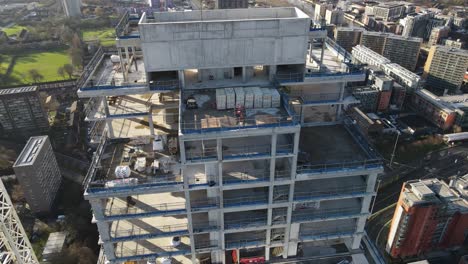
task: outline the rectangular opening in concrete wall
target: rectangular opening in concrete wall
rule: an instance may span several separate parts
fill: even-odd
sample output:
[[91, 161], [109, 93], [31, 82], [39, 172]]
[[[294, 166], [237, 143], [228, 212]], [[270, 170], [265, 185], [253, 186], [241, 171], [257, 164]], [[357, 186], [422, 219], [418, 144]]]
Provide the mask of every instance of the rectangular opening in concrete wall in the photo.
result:
[[[333, 240], [317, 241], [311, 242], [307, 242], [299, 243], [296, 256], [299, 258], [318, 257], [316, 256], [332, 255], [341, 253], [345, 253], [349, 252], [349, 251], [345, 244], [343, 240], [339, 239], [335, 239]], [[340, 256], [341, 257], [332, 257], [326, 259], [332, 261], [329, 263], [339, 263], [340, 261], [347, 260], [350, 262], [352, 261], [352, 257], [348, 256], [344, 257]]]
[[287, 221], [287, 207], [282, 207], [278, 208], [273, 208], [272, 211], [272, 224], [275, 225], [285, 224]]
[[146, 217], [130, 219], [125, 219], [113, 221], [110, 228], [110, 234], [112, 238], [122, 241], [123, 240], [137, 240], [142, 237], [146, 238], [150, 237], [157, 238], [171, 237], [175, 236], [188, 235], [189, 231], [188, 220], [186, 214], [178, 214], [176, 215], [159, 216], [151, 217]]
[[259, 227], [265, 227], [267, 224], [267, 213], [268, 213], [266, 209], [262, 210], [258, 210], [242, 211], [242, 213], [237, 212], [231, 213], [224, 213], [224, 230], [231, 230], [248, 228]]
[[292, 158], [277, 158], [275, 161], [275, 181], [278, 181], [291, 179], [291, 177], [292, 171], [291, 173]]
[[223, 197], [224, 207], [234, 207], [250, 205], [260, 205], [268, 203], [268, 187], [260, 187], [256, 188], [248, 188], [240, 190], [227, 190], [223, 192]]
[[362, 198], [349, 198], [347, 199], [332, 200], [320, 201], [316, 201], [298, 202], [294, 203], [294, 206], [292, 214], [292, 222], [301, 222], [316, 221], [319, 219], [328, 219], [330, 220], [338, 218], [355, 216], [360, 214], [362, 205]]
[[324, 221], [309, 223], [304, 223], [300, 225], [299, 237], [300, 237], [302, 241], [313, 240], [324, 240], [329, 239], [335, 237], [350, 237], [356, 232], [357, 222], [357, 218], [352, 218], [348, 219], [340, 219], [336, 220]]
[[260, 159], [256, 160], [236, 161], [223, 162], [223, 184], [225, 185], [245, 183], [260, 182], [269, 181], [270, 173], [270, 159]]
[[265, 136], [249, 136], [241, 138], [231, 138], [223, 139], [222, 143], [223, 155], [223, 159], [246, 158], [254, 157], [271, 156], [271, 135], [267, 135]]
[[213, 236], [209, 233], [205, 233], [203, 234], [196, 234], [194, 235], [194, 239], [195, 243], [194, 243], [196, 251], [200, 252], [201, 251], [207, 252], [218, 247], [218, 233]]
[[225, 233], [225, 248], [230, 249], [237, 248], [235, 249], [252, 248], [256, 248], [265, 245], [266, 241], [266, 230], [260, 230], [256, 231], [245, 232], [229, 233]]
[[327, 122], [333, 122], [337, 120], [337, 113], [338, 105], [332, 104], [330, 105], [320, 105], [310, 106], [304, 105], [303, 108], [303, 116], [304, 124], [309, 124]]
[[276, 79], [281, 82], [302, 82], [304, 79], [304, 64], [289, 64], [285, 65], [277, 65], [276, 70]]
[[294, 143], [294, 134], [278, 134], [277, 137], [276, 154], [278, 155], [282, 155], [289, 154], [293, 153]]
[[336, 178], [334, 180], [326, 179], [322, 179], [302, 181], [298, 184], [295, 185], [294, 200], [299, 201], [323, 199], [330, 199], [330, 197], [334, 197], [350, 196], [362, 194], [365, 194], [367, 189], [366, 178], [368, 178], [364, 175], [359, 175], [355, 176], [352, 176]]
[[196, 141], [185, 141], [184, 143], [185, 147], [186, 159], [191, 161], [204, 160], [212, 160], [212, 159], [216, 160], [217, 158], [217, 144], [216, 140], [198, 140]]
[[206, 164], [192, 165], [186, 165], [183, 170], [183, 176], [187, 178], [190, 186], [213, 186], [217, 185], [218, 177], [218, 165], [215, 163], [204, 163]]
[[[176, 236], [172, 237], [156, 238], [151, 239], [120, 242], [115, 244], [115, 251], [117, 257], [142, 256], [153, 254], [167, 255], [168, 254], [181, 257], [186, 254], [189, 254], [191, 249], [189, 236]], [[185, 261], [190, 260], [190, 256], [180, 259], [185, 263], [191, 263]]]
[[[306, 86], [287, 86], [289, 93], [291, 99], [299, 99], [303, 104], [314, 103], [330, 103], [339, 100], [340, 96], [340, 90], [343, 83], [329, 83], [325, 84], [309, 84]], [[346, 94], [343, 95], [346, 97]]]
[[149, 72], [148, 75], [149, 80], [148, 81], [150, 88], [150, 90], [170, 90], [175, 89], [179, 87], [179, 80], [178, 71], [160, 71], [156, 72]]
[[289, 198], [289, 193], [290, 185], [277, 185], [273, 187], [273, 203], [281, 203], [288, 202]]
[[240, 249], [239, 255], [240, 259], [240, 263], [264, 263], [265, 259], [265, 247], [256, 247], [258, 248], [254, 248]]
[[192, 225], [193, 231], [195, 234], [200, 233], [204, 233], [218, 230], [219, 228], [219, 221], [218, 212], [214, 211], [209, 212], [192, 213]]
[[219, 203], [217, 191], [215, 190], [208, 190], [204, 189], [206, 190], [196, 190], [190, 191], [190, 204], [192, 208], [192, 211], [204, 210], [208, 210], [209, 208], [213, 208], [218, 206]]
[[285, 238], [285, 232], [286, 232], [285, 228], [272, 228], [271, 231], [270, 242], [273, 243], [283, 243]]
[[201, 254], [196, 254], [197, 262], [197, 263], [202, 264], [207, 264], [216, 263], [212, 258], [212, 254], [210, 253], [199, 253]]
[[175, 213], [185, 212], [185, 196], [183, 192], [166, 192], [164, 193], [160, 193], [140, 195], [133, 195], [121, 197], [116, 197], [108, 198], [107, 201], [105, 211], [105, 215], [109, 216], [126, 215], [154, 215], [159, 214], [161, 215]]

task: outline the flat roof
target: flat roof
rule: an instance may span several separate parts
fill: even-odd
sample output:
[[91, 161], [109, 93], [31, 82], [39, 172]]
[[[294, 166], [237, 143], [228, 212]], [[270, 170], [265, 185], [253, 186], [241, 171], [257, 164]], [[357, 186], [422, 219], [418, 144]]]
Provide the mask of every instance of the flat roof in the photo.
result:
[[36, 86], [26, 86], [22, 87], [18, 87], [12, 88], [0, 89], [0, 96], [5, 95], [17, 94], [24, 93], [33, 92], [37, 91], [38, 87]]
[[429, 91], [424, 89], [422, 89], [415, 92], [415, 93], [419, 95], [425, 99], [429, 101], [448, 112], [452, 112], [456, 110], [454, 108], [446, 102], [442, 100], [437, 96], [433, 94]]
[[47, 140], [48, 136], [36, 136], [30, 138], [15, 162], [13, 166], [14, 167], [24, 166], [33, 164], [36, 158], [39, 151], [44, 145], [46, 140]]
[[238, 9], [227, 9], [205, 10], [194, 10], [190, 12], [179, 11], [177, 12], [153, 12], [154, 18], [149, 18], [147, 14], [145, 13], [140, 21], [140, 24], [176, 23], [177, 22], [191, 22], [196, 21], [201, 22], [224, 21], [260, 20], [282, 19], [305, 18], [310, 18], [306, 14], [299, 9], [294, 7], [281, 7], [277, 8], [260, 8]]
[[53, 232], [55, 233], [50, 233], [49, 237], [44, 248], [43, 253], [42, 252], [43, 257], [46, 257], [52, 254], [57, 254], [61, 252], [65, 243], [66, 235], [67, 237], [67, 232]]

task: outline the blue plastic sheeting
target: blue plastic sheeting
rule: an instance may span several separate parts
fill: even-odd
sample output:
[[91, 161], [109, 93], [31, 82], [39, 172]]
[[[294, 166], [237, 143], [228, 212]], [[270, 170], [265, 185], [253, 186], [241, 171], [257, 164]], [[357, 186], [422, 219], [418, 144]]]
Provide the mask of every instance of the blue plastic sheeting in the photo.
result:
[[223, 181], [223, 185], [232, 185], [242, 183], [250, 183], [261, 182], [265, 182], [269, 181], [269, 178], [267, 177], [263, 178], [255, 179], [243, 179], [233, 180]]
[[130, 261], [143, 260], [152, 259], [160, 257], [170, 257], [174, 256], [187, 255], [191, 253], [189, 250], [178, 250], [180, 251], [163, 252], [147, 254], [135, 255], [130, 256], [126, 257], [119, 257], [115, 258], [115, 261], [120, 262]]
[[157, 216], [173, 214], [184, 213], [186, 212], [186, 209], [177, 209], [173, 210], [155, 211], [149, 212], [129, 214], [121, 214], [117, 215], [105, 216], [105, 220], [115, 220], [123, 218], [127, 218], [131, 216], [131, 217], [136, 218], [144, 217]]
[[226, 241], [226, 248], [241, 248], [255, 246], [259, 246], [264, 245], [267, 243], [263, 240], [257, 240], [255, 241], [238, 241], [232, 242]]
[[103, 90], [122, 89], [129, 89], [134, 88], [132, 89], [141, 88], [145, 88], [148, 86], [145, 84], [140, 84], [138, 85], [124, 85], [120, 86], [114, 85], [103, 85], [97, 86], [83, 87], [79, 90], [86, 91], [94, 91]]
[[311, 194], [310, 196], [306, 197], [296, 197], [295, 196], [294, 201], [302, 201], [315, 200], [323, 198], [336, 197], [340, 197], [359, 196], [357, 197], [362, 196], [366, 194], [366, 191], [362, 191], [358, 192], [352, 192], [340, 194], [337, 193], [333, 194], [333, 193], [326, 195], [315, 195], [315, 196]]
[[216, 160], [217, 158], [217, 156], [209, 156], [205, 157], [199, 157], [187, 158], [187, 161], [209, 161]]
[[137, 235], [124, 236], [112, 238], [109, 240], [114, 243], [126, 241], [141, 240], [151, 239], [160, 237], [177, 236], [187, 235], [190, 232], [187, 230], [180, 230], [178, 231], [166, 232]]
[[214, 132], [227, 131], [243, 129], [256, 128], [280, 127], [289, 126], [293, 126], [297, 125], [297, 121], [293, 120], [290, 120], [292, 121], [282, 123], [264, 124], [260, 125], [256, 125], [238, 126], [234, 127], [214, 128], [194, 129], [182, 129], [182, 133], [187, 134], [200, 134], [208, 132]]
[[313, 173], [317, 173], [336, 172], [345, 171], [358, 170], [376, 168], [381, 168], [383, 164], [372, 164], [364, 165], [365, 164], [358, 166], [340, 167], [326, 168], [326, 167], [315, 169], [302, 169], [297, 171], [298, 174], [303, 174], [307, 173], [308, 174]]
[[148, 116], [148, 115], [147, 111], [146, 113], [136, 113], [120, 114], [112, 114], [107, 116], [107, 118], [129, 118], [133, 117]]
[[232, 207], [248, 205], [255, 205], [264, 204], [268, 204], [268, 199], [264, 199], [266, 200], [250, 201], [243, 201], [226, 204], [225, 202], [224, 207]]
[[324, 212], [323, 214], [319, 215], [312, 215], [296, 216], [292, 216], [292, 222], [311, 221], [319, 219], [335, 218], [340, 217], [348, 217], [361, 215], [361, 214], [358, 209], [356, 212], [348, 213], [350, 212], [344, 212], [328, 213]]
[[223, 156], [223, 159], [226, 160], [240, 159], [247, 158], [264, 157], [269, 157], [270, 155], [269, 151], [268, 153], [254, 153], [248, 154], [250, 153], [242, 154], [234, 154]]
[[344, 232], [332, 233], [316, 235], [300, 235], [300, 239], [303, 240], [310, 240], [325, 239], [335, 237], [351, 236], [355, 234], [354, 233], [353, 231], [347, 231], [349, 232]]

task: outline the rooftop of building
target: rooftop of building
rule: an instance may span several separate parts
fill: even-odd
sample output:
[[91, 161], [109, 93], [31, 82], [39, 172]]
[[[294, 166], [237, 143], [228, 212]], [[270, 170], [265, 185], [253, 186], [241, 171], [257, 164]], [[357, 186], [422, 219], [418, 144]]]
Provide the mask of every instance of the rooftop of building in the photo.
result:
[[406, 4], [404, 1], [394, 1], [390, 2], [382, 2], [378, 4], [378, 7], [387, 8], [394, 8], [400, 6], [402, 6]]
[[34, 136], [36, 137], [31, 137], [28, 141], [20, 154], [14, 164], [13, 167], [25, 166], [33, 164], [37, 157], [37, 152], [44, 146], [45, 142], [48, 138], [48, 136]]
[[53, 232], [55, 233], [50, 233], [49, 237], [43, 250], [42, 255], [45, 258], [52, 256], [50, 255], [58, 254], [61, 252], [65, 243], [67, 232]]
[[205, 10], [194, 10], [190, 12], [154, 12], [152, 17], [145, 13], [140, 20], [140, 24], [150, 24], [173, 23], [196, 22], [231, 21], [267, 20], [286, 19], [309, 18], [306, 14], [299, 9], [294, 7], [280, 7], [276, 8], [260, 8], [238, 9], [227, 9]]
[[390, 34], [387, 35], [387, 38], [391, 39], [395, 39], [409, 41], [413, 42], [422, 43], [422, 38], [414, 37], [405, 37], [403, 36], [390, 33]]
[[436, 178], [431, 178], [433, 179], [428, 179], [411, 181], [407, 182], [404, 189], [405, 201], [408, 205], [408, 206], [412, 206], [423, 203], [424, 204], [428, 203], [437, 204], [446, 204], [450, 210], [464, 212], [468, 212], [468, 202], [463, 198], [461, 198], [459, 194], [446, 183]]
[[36, 86], [26, 86], [22, 87], [16, 87], [12, 88], [0, 89], [0, 96], [7, 95], [18, 94], [25, 93], [34, 92], [38, 90], [38, 87]]
[[431, 50], [434, 49], [437, 51], [443, 52], [445, 53], [449, 53], [453, 55], [459, 56], [468, 57], [468, 50], [461, 49], [453, 47], [447, 46], [438, 45], [432, 47]]
[[320, 166], [327, 166], [331, 168], [336, 167], [360, 166], [364, 162], [369, 161], [378, 163], [379, 158], [378, 155], [354, 126], [353, 124], [346, 124], [302, 128], [301, 131], [299, 147], [301, 154], [305, 156], [301, 162], [304, 167], [318, 168]]
[[360, 27], [336, 27], [335, 30], [339, 32], [365, 32], [365, 29]]
[[429, 91], [425, 89], [420, 89], [422, 90], [415, 91], [415, 93], [434, 104], [440, 108], [447, 112], [453, 112], [456, 110], [455, 109], [452, 104], [448, 102], [445, 100], [441, 100], [441, 98], [440, 97], [435, 95]]

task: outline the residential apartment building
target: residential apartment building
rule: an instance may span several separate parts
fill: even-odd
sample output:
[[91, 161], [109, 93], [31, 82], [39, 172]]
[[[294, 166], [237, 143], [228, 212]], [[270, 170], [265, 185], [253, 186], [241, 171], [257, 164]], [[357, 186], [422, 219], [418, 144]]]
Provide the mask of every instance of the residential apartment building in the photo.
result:
[[468, 204], [466, 200], [460, 193], [455, 186], [451, 187], [443, 181], [436, 179], [428, 179], [424, 180], [415, 180], [404, 183], [401, 192], [392, 221], [387, 242], [386, 250], [393, 258], [402, 258], [416, 256], [438, 249], [445, 249], [461, 247], [467, 239], [467, 233], [462, 231], [468, 229]]
[[326, 12], [327, 10], [331, 10], [333, 9], [333, 5], [332, 4], [324, 3], [317, 3], [319, 4], [315, 4], [314, 13], [314, 20], [316, 21], [320, 21], [325, 20]]
[[372, 50], [371, 49], [361, 45], [356, 45], [352, 50], [353, 59], [360, 63], [364, 63], [372, 66], [376, 66], [380, 69], [386, 74], [394, 79], [398, 83], [410, 91], [414, 91], [421, 88], [421, 79], [418, 75], [399, 65], [400, 64], [393, 63], [388, 59]]
[[326, 12], [325, 16], [325, 20], [327, 24], [332, 24], [338, 26], [340, 26], [344, 24], [344, 11], [340, 9], [336, 9], [332, 10], [327, 9]]
[[466, 45], [465, 46], [465, 42], [461, 41], [460, 39], [455, 40], [449, 39], [447, 39], [443, 41], [443, 42], [445, 46], [453, 48], [464, 49]]
[[424, 89], [414, 92], [411, 98], [411, 108], [441, 129], [446, 130], [451, 129], [455, 123], [457, 118], [457, 112], [455, 108], [451, 105], [445, 102], [440, 100], [439, 97]]
[[456, 92], [462, 85], [465, 73], [468, 67], [468, 51], [444, 46], [433, 46], [430, 50], [425, 64], [423, 76], [426, 80], [426, 85], [432, 89], [442, 92], [447, 91], [450, 93]]
[[388, 2], [384, 3], [381, 3], [372, 7], [372, 14], [377, 18], [381, 18], [386, 21], [390, 21], [395, 20], [403, 16], [405, 12], [406, 8], [404, 3], [398, 2]]
[[[117, 42], [121, 61], [110, 61], [111, 54], [97, 53], [80, 78], [78, 96], [89, 99], [87, 106], [87, 120], [106, 124], [85, 182], [85, 198], [91, 203], [102, 243], [103, 257], [112, 263], [135, 261], [142, 263], [168, 257], [181, 263], [222, 263], [284, 260], [293, 261], [325, 257], [309, 249], [317, 246], [328, 248], [340, 245], [339, 251], [326, 257], [339, 262], [347, 255], [358, 263], [366, 263], [359, 249], [375, 188], [377, 175], [383, 171], [380, 159], [351, 120], [344, 115], [345, 103], [357, 102], [345, 89], [347, 82], [365, 81], [365, 74], [358, 66], [350, 63], [350, 55], [326, 36], [326, 31], [310, 27], [310, 18], [297, 8], [246, 9], [156, 13], [145, 13], [139, 18], [138, 33], [118, 30]], [[279, 87], [286, 87], [287, 93], [279, 92]], [[143, 53], [134, 52], [140, 46]], [[131, 22], [124, 17], [122, 23]]]
[[386, 58], [393, 62], [398, 64], [403, 67], [411, 71], [415, 70], [419, 55], [422, 39], [418, 38], [407, 38], [392, 34], [389, 34], [386, 39], [384, 48], [382, 54]]
[[388, 33], [378, 32], [368, 31], [364, 31], [361, 36], [360, 43], [360, 45], [364, 46], [370, 49], [379, 54], [382, 54], [385, 46], [386, 39], [388, 35]]
[[338, 27], [334, 29], [334, 38], [337, 44], [339, 45], [346, 50], [346, 51], [351, 52], [353, 47], [359, 44], [361, 37], [361, 36], [364, 31], [365, 30], [361, 28], [347, 27]]
[[248, 8], [248, 0], [216, 0], [215, 3], [215, 7], [218, 9], [227, 9], [244, 8]]
[[35, 213], [45, 213], [51, 211], [55, 199], [61, 183], [61, 174], [48, 136], [36, 136], [29, 139], [13, 166], [15, 174], [23, 190], [27, 202], [31, 209]]
[[430, 35], [428, 44], [432, 46], [434, 45], [441, 44], [441, 40], [444, 38], [447, 38], [449, 33], [450, 33], [450, 27], [446, 26], [443, 26], [439, 27], [433, 28]]
[[33, 135], [37, 135], [49, 130], [49, 125], [47, 115], [43, 107], [37, 86], [30, 86], [28, 87], [22, 87], [3, 89], [0, 90], [0, 133], [6, 136], [16, 136], [25, 137]]

